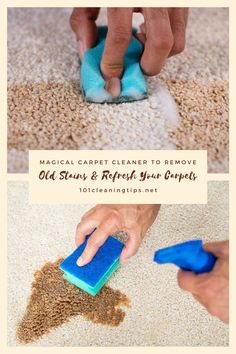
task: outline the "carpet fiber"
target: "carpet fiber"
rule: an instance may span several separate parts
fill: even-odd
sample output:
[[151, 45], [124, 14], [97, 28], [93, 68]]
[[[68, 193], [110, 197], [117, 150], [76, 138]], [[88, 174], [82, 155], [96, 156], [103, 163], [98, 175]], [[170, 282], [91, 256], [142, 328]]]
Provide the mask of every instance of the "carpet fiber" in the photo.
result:
[[[49, 9], [37, 8], [33, 9], [11, 8], [8, 12], [8, 121], [9, 125], [8, 142], [8, 172], [28, 172], [28, 149], [190, 149], [208, 149], [208, 172], [228, 172], [228, 10], [223, 8], [191, 8], [187, 35], [187, 44], [185, 52], [178, 56], [170, 58], [159, 76], [147, 79], [149, 98], [141, 102], [125, 103], [118, 105], [100, 105], [84, 103], [79, 86], [79, 67], [74, 36], [68, 25], [70, 9]], [[98, 24], [105, 24], [105, 11], [102, 11]], [[140, 14], [134, 18], [134, 26], [140, 23]]]
[[[55, 262], [60, 258], [65, 258], [74, 248], [75, 228], [81, 217], [91, 206], [87, 205], [33, 205], [28, 203], [28, 186], [26, 182], [9, 182], [8, 193], [8, 345], [21, 345], [18, 340], [25, 342], [35, 341], [28, 345], [43, 346], [216, 346], [228, 346], [228, 327], [212, 316], [188, 293], [183, 292], [178, 286], [176, 277], [177, 269], [174, 265], [158, 265], [152, 261], [155, 250], [180, 242], [201, 238], [205, 241], [228, 239], [228, 182], [212, 182], [208, 184], [208, 205], [163, 205], [153, 226], [147, 234], [139, 250], [138, 254], [117, 270], [106, 285], [107, 286], [97, 299], [92, 301], [89, 296], [82, 296], [81, 291], [76, 291], [72, 285], [67, 286]], [[42, 309], [42, 301], [45, 305]]]

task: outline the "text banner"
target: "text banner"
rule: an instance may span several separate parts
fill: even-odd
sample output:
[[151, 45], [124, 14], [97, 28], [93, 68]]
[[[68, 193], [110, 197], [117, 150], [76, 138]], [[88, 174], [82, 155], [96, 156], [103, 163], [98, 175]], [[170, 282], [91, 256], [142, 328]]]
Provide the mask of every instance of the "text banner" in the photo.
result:
[[207, 152], [200, 150], [195, 151], [151, 150], [102, 150], [60, 151], [40, 150], [42, 151], [30, 151], [29, 158], [30, 203], [74, 203], [85, 204], [104, 203], [153, 204], [157, 203], [180, 204], [207, 204]]

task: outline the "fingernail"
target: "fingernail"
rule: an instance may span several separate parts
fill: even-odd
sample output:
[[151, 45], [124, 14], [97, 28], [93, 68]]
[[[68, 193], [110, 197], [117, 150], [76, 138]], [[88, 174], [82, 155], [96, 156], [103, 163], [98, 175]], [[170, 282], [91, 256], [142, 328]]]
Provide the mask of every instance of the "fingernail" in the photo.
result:
[[84, 265], [84, 261], [83, 257], [79, 257], [76, 263], [78, 263], [76, 264], [80, 267]]
[[77, 48], [80, 59], [81, 60], [82, 60], [84, 55], [85, 49], [83, 42], [80, 40], [78, 40], [77, 43]]
[[121, 90], [121, 86], [120, 79], [116, 77], [112, 78], [111, 78], [106, 82], [105, 89], [114, 97], [118, 97], [120, 94]]

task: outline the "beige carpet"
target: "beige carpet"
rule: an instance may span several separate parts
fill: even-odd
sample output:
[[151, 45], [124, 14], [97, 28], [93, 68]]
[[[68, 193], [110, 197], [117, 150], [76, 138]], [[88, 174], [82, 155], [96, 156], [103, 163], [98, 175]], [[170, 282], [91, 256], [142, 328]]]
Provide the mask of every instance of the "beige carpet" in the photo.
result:
[[[79, 68], [74, 36], [69, 27], [68, 19], [71, 9], [32, 9], [8, 9], [8, 168], [9, 172], [26, 172], [28, 168], [28, 149], [204, 149], [208, 149], [208, 172], [228, 172], [228, 10], [223, 8], [205, 8], [191, 9], [187, 37], [187, 46], [184, 53], [169, 60], [159, 77], [148, 78], [149, 98], [145, 101], [112, 105], [97, 105], [83, 102], [79, 85]], [[105, 15], [103, 11], [98, 24], [105, 24]], [[140, 24], [140, 16], [136, 15], [134, 25]], [[170, 98], [169, 89], [176, 103]], [[179, 115], [175, 111], [177, 106]]]
[[[35, 271], [43, 269], [35, 275], [37, 284], [33, 288], [42, 291], [34, 293], [40, 306], [30, 307], [30, 328], [32, 328], [32, 318], [35, 326], [34, 333], [41, 334], [42, 317], [35, 317], [45, 300], [45, 310], [49, 317], [43, 316], [48, 327], [53, 319], [59, 326], [28, 345], [46, 346], [228, 346], [228, 327], [212, 316], [188, 294], [179, 289], [176, 280], [177, 267], [170, 265], [157, 266], [152, 260], [154, 251], [159, 248], [189, 239], [201, 238], [205, 241], [228, 239], [228, 182], [209, 182], [207, 205], [163, 205], [156, 221], [146, 237], [137, 255], [115, 273], [109, 282], [108, 287], [95, 304], [85, 298], [81, 299], [81, 295], [66, 287], [52, 264], [44, 266], [46, 262], [55, 262], [58, 258], [67, 256], [74, 249], [74, 234], [76, 225], [85, 211], [89, 209], [90, 205], [28, 205], [28, 186], [26, 182], [9, 182], [8, 191], [8, 345], [20, 345], [16, 340], [16, 330], [25, 313], [30, 294]], [[51, 298], [56, 306], [51, 314], [47, 300], [51, 289]], [[103, 311], [105, 298], [109, 303], [109, 312]], [[28, 338], [29, 333], [19, 332], [21, 338]], [[71, 317], [71, 321], [61, 324], [63, 319]], [[107, 326], [109, 318], [114, 327]], [[129, 301], [131, 307], [123, 307]]]

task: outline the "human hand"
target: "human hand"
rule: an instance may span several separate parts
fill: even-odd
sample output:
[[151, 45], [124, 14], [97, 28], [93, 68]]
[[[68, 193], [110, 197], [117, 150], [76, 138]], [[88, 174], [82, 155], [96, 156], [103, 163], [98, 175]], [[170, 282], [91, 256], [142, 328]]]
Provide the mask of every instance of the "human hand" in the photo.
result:
[[103, 244], [105, 242], [109, 235], [116, 233], [118, 231], [123, 231], [127, 233], [128, 237], [120, 257], [120, 262], [123, 263], [137, 252], [140, 245], [147, 231], [154, 221], [160, 208], [160, 205], [141, 205], [137, 204], [131, 205], [124, 204], [118, 205], [114, 205], [98, 205], [86, 212], [77, 226], [76, 233], [76, 237], [75, 241], [77, 246], [81, 245], [85, 240], [86, 235], [92, 232], [96, 228], [94, 232], [90, 237], [87, 243], [85, 250], [79, 258], [77, 262], [79, 266], [85, 265], [91, 261], [98, 250]]
[[197, 275], [193, 272], [180, 270], [178, 273], [178, 281], [179, 285], [183, 290], [191, 292], [194, 298], [204, 306], [210, 314], [217, 317], [225, 323], [229, 323], [229, 241], [223, 241], [221, 242], [216, 242], [208, 243], [203, 246], [205, 250], [214, 254], [218, 258], [212, 271], [211, 272]]
[[[141, 12], [144, 18], [144, 22], [140, 27], [140, 32], [135, 35], [144, 44], [144, 50], [141, 59], [140, 64], [145, 74], [153, 76], [160, 72], [168, 57], [183, 52], [185, 45], [185, 33], [187, 24], [188, 12], [188, 8], [107, 8], [108, 31], [101, 63], [101, 70], [106, 82], [106, 90], [111, 93], [114, 97], [119, 96], [121, 88], [120, 79], [123, 73], [124, 57], [132, 36], [132, 18], [133, 12]], [[97, 28], [95, 22], [99, 13], [99, 8], [75, 8], [72, 13], [70, 20], [71, 26], [76, 35], [78, 46], [78, 52], [81, 60], [85, 51], [95, 45], [97, 38]]]

